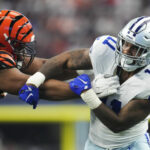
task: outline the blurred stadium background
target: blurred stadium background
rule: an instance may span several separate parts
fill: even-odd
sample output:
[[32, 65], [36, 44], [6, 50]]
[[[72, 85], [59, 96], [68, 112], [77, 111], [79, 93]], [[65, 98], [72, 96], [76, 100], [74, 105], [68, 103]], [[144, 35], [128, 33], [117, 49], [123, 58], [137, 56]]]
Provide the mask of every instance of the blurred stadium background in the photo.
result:
[[[125, 23], [134, 17], [146, 15], [150, 15], [150, 0], [75, 0], [0, 0], [0, 9], [12, 9], [21, 12], [28, 17], [32, 24], [36, 35], [38, 56], [48, 58], [70, 49], [74, 49], [80, 47], [90, 47], [95, 38], [103, 34], [110, 34], [116, 36]], [[0, 101], [0, 150], [83, 150], [84, 144], [88, 134], [89, 120], [89, 109], [79, 100], [74, 100], [67, 102], [58, 103], [54, 102], [40, 101], [39, 107], [35, 110], [25, 104], [15, 96], [9, 95]]]

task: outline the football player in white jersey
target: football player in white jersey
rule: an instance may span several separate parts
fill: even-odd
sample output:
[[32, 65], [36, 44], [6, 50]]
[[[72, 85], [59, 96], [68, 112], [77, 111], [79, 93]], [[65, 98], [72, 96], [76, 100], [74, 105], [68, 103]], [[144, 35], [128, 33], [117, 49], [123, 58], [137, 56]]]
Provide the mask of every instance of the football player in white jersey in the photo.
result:
[[[79, 76], [69, 83], [69, 86], [59, 87], [57, 94], [59, 100], [65, 91], [66, 98], [70, 98], [74, 96], [68, 88], [69, 88], [83, 99], [91, 109], [91, 116], [89, 136], [85, 146], [85, 150], [146, 150], [150, 150], [150, 143], [149, 136], [147, 132], [148, 126], [148, 119], [150, 112], [150, 83], [149, 85], [150, 77], [150, 17], [141, 16], [132, 20], [119, 32], [117, 40], [115, 37], [107, 35], [99, 37], [95, 40], [90, 50], [86, 49], [75, 51], [71, 51], [63, 53], [48, 60], [42, 68], [37, 73], [30, 77], [20, 91], [20, 97], [25, 101], [29, 94], [32, 93], [31, 100], [34, 99], [34, 91], [29, 92], [28, 87], [31, 86], [39, 87], [45, 80], [53, 77], [65, 70], [90, 69], [92, 66], [95, 77], [91, 85], [90, 78], [85, 73]], [[53, 85], [57, 87], [57, 84]]]

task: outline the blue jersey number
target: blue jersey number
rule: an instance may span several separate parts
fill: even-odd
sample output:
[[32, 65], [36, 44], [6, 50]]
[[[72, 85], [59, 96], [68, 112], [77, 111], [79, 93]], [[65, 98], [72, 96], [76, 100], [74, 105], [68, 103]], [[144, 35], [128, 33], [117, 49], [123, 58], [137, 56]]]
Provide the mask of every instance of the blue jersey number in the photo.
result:
[[120, 112], [121, 108], [121, 102], [115, 99], [111, 101], [112, 110], [117, 114]]
[[115, 47], [109, 42], [111, 41], [116, 44], [117, 43], [112, 37], [108, 36], [103, 42], [104, 46], [106, 44], [107, 45], [114, 51], [115, 51]]
[[150, 74], [150, 70], [148, 69], [146, 69], [145, 72], [146, 73]]
[[[113, 99], [110, 104], [111, 105], [111, 109], [117, 114], [120, 112], [121, 108], [121, 102], [115, 99]], [[104, 104], [106, 104], [107, 100], [107, 98], [102, 98], [104, 99], [101, 99]]]
[[[115, 46], [111, 44], [113, 43], [109, 42], [112, 41], [115, 45], [117, 43], [116, 40], [109, 36], [103, 41], [103, 44], [109, 46], [114, 52], [115, 50]], [[90, 53], [91, 53], [93, 49], [93, 44], [90, 49]], [[100, 40], [101, 38], [102, 37], [98, 37], [97, 39], [96, 37], [96, 40]]]

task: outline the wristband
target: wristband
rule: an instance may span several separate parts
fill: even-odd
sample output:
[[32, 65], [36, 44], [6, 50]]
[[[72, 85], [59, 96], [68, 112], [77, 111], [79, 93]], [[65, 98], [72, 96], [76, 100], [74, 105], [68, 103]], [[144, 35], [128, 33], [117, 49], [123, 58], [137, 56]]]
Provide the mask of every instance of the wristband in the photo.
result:
[[46, 77], [45, 76], [45, 75], [40, 72], [36, 72], [36, 73], [29, 77], [26, 83], [27, 84], [32, 84], [36, 86], [37, 88], [44, 82]]
[[101, 105], [102, 102], [100, 100], [96, 94], [93, 90], [94, 89], [90, 89], [86, 91], [81, 93], [81, 95], [80, 95], [84, 102], [88, 104], [88, 106], [92, 109], [94, 109]]

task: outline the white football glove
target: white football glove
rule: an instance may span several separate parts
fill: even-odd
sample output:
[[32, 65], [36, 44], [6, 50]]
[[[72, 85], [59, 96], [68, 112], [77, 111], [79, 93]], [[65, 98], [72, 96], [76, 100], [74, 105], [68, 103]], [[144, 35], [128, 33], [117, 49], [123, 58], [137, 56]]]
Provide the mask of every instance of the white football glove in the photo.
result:
[[120, 86], [119, 80], [118, 76], [106, 75], [102, 74], [98, 74], [95, 78], [92, 83], [92, 87], [95, 92], [99, 98], [101, 98], [117, 93], [117, 91]]
[[5, 98], [3, 97], [7, 96], [7, 92], [4, 92], [0, 91], [0, 99]]

